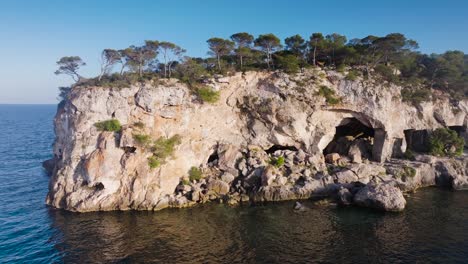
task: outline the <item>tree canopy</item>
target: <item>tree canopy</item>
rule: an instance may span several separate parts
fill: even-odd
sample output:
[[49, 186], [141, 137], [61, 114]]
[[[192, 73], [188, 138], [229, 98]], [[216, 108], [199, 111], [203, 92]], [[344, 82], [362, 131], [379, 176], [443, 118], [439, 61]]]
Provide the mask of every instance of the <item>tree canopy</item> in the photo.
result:
[[[281, 40], [272, 33], [258, 35], [256, 38], [247, 32], [239, 32], [231, 35], [229, 39], [214, 37], [207, 40], [210, 58], [194, 58], [184, 57], [185, 49], [170, 41], [148, 40], [141, 46], [133, 45], [120, 50], [106, 49], [101, 52], [101, 71], [97, 79], [98, 82], [126, 80], [135, 75], [142, 79], [146, 75], [160, 76], [166, 78], [175, 77], [190, 82], [211, 74], [233, 72], [237, 70], [280, 70], [290, 73], [301, 71], [306, 67], [325, 67], [342, 71], [349, 70], [349, 79], [356, 79], [358, 75], [364, 78], [380, 78], [384, 81], [397, 83], [406, 87], [405, 94], [420, 97], [431, 93], [420, 90], [438, 89], [447, 92], [455, 99], [468, 98], [468, 71], [466, 67], [468, 56], [461, 51], [448, 51], [442, 54], [423, 54], [417, 51], [419, 47], [417, 42], [400, 33], [391, 33], [384, 36], [376, 36], [372, 35], [348, 40], [346, 36], [336, 33], [325, 35], [319, 32], [312, 33], [307, 40], [297, 34], [284, 38], [284, 50]], [[77, 70], [86, 65], [78, 56], [62, 57], [57, 63], [60, 68], [54, 73], [70, 75], [76, 82], [82, 79]], [[120, 65], [116, 74], [112, 75], [115, 65]]]

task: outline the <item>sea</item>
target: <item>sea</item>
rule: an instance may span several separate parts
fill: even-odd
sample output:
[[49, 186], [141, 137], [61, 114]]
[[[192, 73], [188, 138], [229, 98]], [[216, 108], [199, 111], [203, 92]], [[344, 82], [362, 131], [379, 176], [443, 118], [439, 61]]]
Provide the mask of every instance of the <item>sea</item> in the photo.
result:
[[302, 202], [309, 209], [301, 213], [293, 210], [293, 201], [231, 207], [227, 205], [214, 203], [186, 209], [170, 209], [154, 212], [141, 211], [74, 213], [48, 207], [45, 203], [49, 179], [40, 163], [51, 157], [54, 137], [53, 120], [57, 105], [0, 105], [0, 263], [468, 263], [468, 192], [455, 192], [447, 189], [429, 188], [419, 190], [407, 197], [407, 209], [401, 213], [384, 213], [356, 207], [342, 207], [310, 201]]

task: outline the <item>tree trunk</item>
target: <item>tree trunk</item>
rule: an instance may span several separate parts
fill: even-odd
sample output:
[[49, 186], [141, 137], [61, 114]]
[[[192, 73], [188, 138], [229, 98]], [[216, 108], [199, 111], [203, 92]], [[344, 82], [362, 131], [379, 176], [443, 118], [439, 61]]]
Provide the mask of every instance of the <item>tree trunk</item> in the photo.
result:
[[240, 68], [242, 71], [243, 65], [243, 56], [240, 56]]
[[221, 55], [217, 54], [217, 60], [218, 66], [218, 70], [221, 71], [220, 56]]
[[315, 44], [313, 51], [313, 65], [316, 66], [316, 50], [317, 48]]

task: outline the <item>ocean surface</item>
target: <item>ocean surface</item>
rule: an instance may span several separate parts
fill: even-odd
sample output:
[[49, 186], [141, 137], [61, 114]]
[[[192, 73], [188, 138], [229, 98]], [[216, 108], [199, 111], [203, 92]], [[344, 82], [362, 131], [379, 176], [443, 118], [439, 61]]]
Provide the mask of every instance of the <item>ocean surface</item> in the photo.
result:
[[432, 188], [421, 190], [407, 198], [408, 202], [407, 209], [402, 213], [384, 213], [352, 207], [321, 206], [310, 201], [303, 203], [311, 209], [300, 214], [293, 211], [293, 202], [271, 203], [259, 206], [245, 206], [232, 208], [221, 204], [211, 204], [189, 209], [170, 209], [157, 212], [136, 212], [72, 213], [47, 207], [44, 202], [48, 187], [48, 178], [41, 166], [41, 162], [50, 157], [54, 135], [52, 122], [56, 107], [51, 105], [0, 105], [0, 263], [215, 263], [468, 263], [468, 192], [456, 192]]

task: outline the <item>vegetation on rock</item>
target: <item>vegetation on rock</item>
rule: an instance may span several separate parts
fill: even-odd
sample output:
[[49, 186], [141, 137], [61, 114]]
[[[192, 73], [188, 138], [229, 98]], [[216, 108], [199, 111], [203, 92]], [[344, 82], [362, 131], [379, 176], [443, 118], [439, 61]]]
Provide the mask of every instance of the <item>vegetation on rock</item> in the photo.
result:
[[191, 182], [197, 181], [204, 177], [203, 176], [202, 172], [200, 168], [194, 166], [190, 168], [189, 173], [189, 178]]
[[429, 147], [431, 155], [440, 156], [446, 156], [451, 157], [458, 156], [462, 155], [464, 147], [465, 142], [462, 137], [458, 136], [456, 132], [450, 129], [444, 128], [439, 128], [435, 130], [430, 134], [430, 145]]
[[118, 119], [111, 119], [109, 120], [98, 122], [95, 125], [95, 127], [100, 131], [104, 131], [119, 132], [121, 129], [121, 125]]
[[196, 90], [196, 91], [199, 98], [204, 102], [210, 103], [214, 103], [218, 101], [220, 96], [220, 95], [219, 91], [214, 91], [212, 88], [208, 87], [201, 87]]
[[408, 88], [403, 96], [407, 102], [409, 97], [415, 97], [414, 101], [431, 100], [426, 94], [430, 94], [432, 89], [444, 90], [457, 100], [468, 97], [468, 72], [466, 68], [468, 56], [461, 51], [448, 51], [442, 54], [423, 54], [417, 51], [419, 47], [417, 42], [399, 33], [392, 33], [382, 37], [370, 35], [363, 38], [347, 40], [346, 36], [335, 33], [324, 36], [322, 33], [312, 33], [308, 40], [297, 34], [286, 38], [283, 45], [278, 37], [271, 33], [260, 35], [256, 38], [247, 32], [234, 33], [229, 39], [214, 37], [207, 40], [211, 58], [192, 58], [184, 56], [185, 50], [177, 45], [168, 41], [146, 40], [142, 46], [131, 46], [122, 50], [104, 49], [101, 55], [101, 72], [97, 78], [84, 80], [78, 73], [79, 68], [86, 64], [77, 56], [63, 57], [57, 63], [59, 67], [57, 74], [69, 74], [79, 85], [88, 86], [123, 87], [141, 81], [174, 77], [193, 85], [209, 75], [230, 73], [240, 70], [280, 70], [290, 73], [295, 73], [307, 67], [322, 67], [342, 72], [347, 68], [351, 68], [346, 78], [353, 81], [360, 75], [368, 79], [372, 77], [399, 84]]
[[317, 91], [317, 95], [319, 95], [325, 97], [327, 104], [334, 105], [335, 105], [341, 102], [340, 98], [336, 97], [335, 92], [333, 90], [326, 86], [320, 86], [318, 93]]
[[282, 156], [275, 158], [271, 158], [270, 163], [272, 165], [278, 168], [279, 168], [283, 166], [285, 162], [285, 158]]

